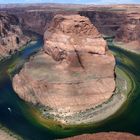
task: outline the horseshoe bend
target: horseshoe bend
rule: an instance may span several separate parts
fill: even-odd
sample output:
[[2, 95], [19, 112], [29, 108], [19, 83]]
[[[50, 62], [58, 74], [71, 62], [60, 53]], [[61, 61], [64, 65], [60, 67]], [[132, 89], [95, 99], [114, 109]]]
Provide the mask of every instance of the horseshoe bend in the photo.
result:
[[[13, 85], [14, 89], [20, 98], [35, 105], [39, 105], [50, 109], [49, 113], [55, 117], [59, 121], [65, 123], [67, 122], [72, 123], [70, 118], [75, 115], [97, 106], [108, 100], [112, 96], [115, 89], [115, 58], [108, 49], [106, 41], [103, 38], [94, 25], [92, 25], [88, 18], [78, 15], [56, 15], [53, 19], [48, 30], [44, 34], [44, 45], [43, 50], [31, 58], [29, 62], [25, 63], [23, 68], [13, 79]], [[77, 124], [84, 121], [77, 120]], [[49, 112], [43, 112], [44, 115]], [[76, 121], [73, 120], [73, 123], [76, 123]]]
[[27, 5], [17, 4], [5, 5], [0, 2], [0, 140], [8, 140], [12, 139], [27, 140], [36, 140], [73, 139], [88, 140], [125, 139], [127, 140], [140, 139], [140, 108], [140, 85], [140, 64], [140, 48], [140, 5], [98, 5], [52, 4], [31, 4]]

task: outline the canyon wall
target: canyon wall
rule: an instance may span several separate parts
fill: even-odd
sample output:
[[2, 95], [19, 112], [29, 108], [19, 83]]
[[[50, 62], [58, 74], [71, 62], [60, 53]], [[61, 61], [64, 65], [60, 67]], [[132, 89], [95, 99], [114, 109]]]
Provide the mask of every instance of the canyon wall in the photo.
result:
[[17, 16], [20, 22], [21, 26], [23, 29], [24, 30], [29, 30], [37, 33], [41, 35], [44, 35], [44, 32], [48, 29], [51, 22], [54, 16], [58, 14], [62, 14], [69, 15], [77, 13], [78, 12], [71, 11], [69, 12], [61, 10], [62, 11], [56, 11], [52, 9], [51, 11], [47, 11], [35, 10], [26, 10], [23, 12], [17, 12], [13, 11], [13, 14]]
[[114, 43], [117, 45], [122, 47], [136, 52], [140, 52], [140, 14], [139, 12], [140, 8], [138, 8], [134, 6], [132, 11], [131, 8], [128, 8], [127, 10], [126, 6], [122, 7], [124, 8], [123, 10], [115, 9], [114, 8], [116, 7], [113, 7], [111, 11], [99, 10], [101, 11], [82, 11], [78, 13], [81, 15], [83, 15], [88, 17], [91, 21], [103, 35], [107, 36], [111, 36], [114, 37]]
[[27, 11], [23, 12], [14, 14], [19, 18], [19, 20], [21, 25], [24, 30], [30, 30], [37, 33], [41, 35], [43, 35], [46, 29], [47, 29], [55, 14], [54, 12], [50, 12], [36, 11]]
[[91, 21], [98, 29], [102, 34], [110, 36], [115, 36], [116, 41], [129, 42], [133, 41], [138, 40], [139, 36], [139, 31], [138, 31], [140, 27], [140, 15], [139, 13], [135, 13], [131, 12], [129, 13], [122, 11], [124, 12], [104, 11], [82, 11], [78, 13], [81, 15], [87, 16]]
[[3, 13], [0, 13], [0, 59], [4, 59], [3, 58], [8, 56], [10, 55], [19, 49], [19, 47], [20, 47], [26, 44], [29, 40], [29, 38], [27, 36], [23, 35], [23, 33], [19, 25], [18, 17], [17, 19], [15, 16]]
[[48, 29], [49, 25], [53, 18], [56, 14], [62, 14], [62, 13], [66, 15], [75, 14], [80, 14], [80, 15], [88, 17], [93, 24], [99, 31], [102, 34], [106, 36], [112, 36], [115, 38], [114, 42], [121, 42], [127, 45], [123, 47], [125, 47], [130, 44], [131, 45], [135, 48], [134, 46], [140, 47], [139, 46], [139, 40], [140, 20], [140, 16], [139, 12], [140, 8], [134, 5], [130, 6], [125, 5], [111, 6], [104, 6], [100, 7], [92, 6], [86, 6], [81, 8], [77, 6], [76, 9], [72, 9], [66, 8], [62, 4], [61, 7], [57, 6], [58, 5], [52, 6], [54, 5], [48, 6], [43, 6], [39, 5], [41, 6], [35, 7], [33, 9], [33, 6], [29, 7], [25, 7], [21, 9], [14, 9], [10, 10], [10, 12], [16, 15], [19, 19], [21, 25], [24, 30], [30, 30], [38, 33], [42, 35], [43, 35], [46, 30]]
[[100, 32], [101, 33], [108, 36], [116, 36], [117, 32], [118, 29], [124, 24], [126, 19], [124, 14], [120, 13], [113, 12], [103, 11], [80, 11], [79, 13], [80, 15], [88, 17], [91, 21], [97, 28]]
[[132, 50], [140, 51], [140, 42], [139, 38], [140, 22], [140, 16], [139, 12], [140, 8], [138, 8], [134, 6], [133, 9], [136, 9], [135, 12], [129, 8], [127, 9], [126, 5], [122, 9], [124, 10], [115, 9], [115, 7], [110, 7], [111, 10], [105, 9], [103, 6], [102, 8], [98, 7], [90, 7], [90, 11], [88, 8], [84, 8], [84, 10], [70, 11], [72, 10], [67, 11], [67, 9], [63, 8], [59, 11], [56, 10], [56, 11], [52, 9], [51, 11], [39, 10], [26, 10], [23, 12], [16, 12], [16, 16], [18, 17], [21, 24], [24, 30], [29, 30], [34, 31], [42, 35], [43, 35], [45, 31], [49, 28], [49, 25], [55, 15], [58, 14], [62, 13], [66, 15], [76, 14], [76, 13], [89, 18], [93, 25], [98, 29], [100, 33], [106, 36], [110, 36], [114, 37], [114, 41], [117, 42], [121, 43], [120, 46], [123, 45], [123, 47], [128, 48]]

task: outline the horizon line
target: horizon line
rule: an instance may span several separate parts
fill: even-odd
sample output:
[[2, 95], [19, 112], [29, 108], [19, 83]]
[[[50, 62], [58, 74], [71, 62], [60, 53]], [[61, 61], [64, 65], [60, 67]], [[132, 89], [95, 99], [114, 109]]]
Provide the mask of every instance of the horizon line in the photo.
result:
[[11, 2], [13, 3], [0, 3], [0, 5], [10, 5], [8, 4], [17, 5], [28, 5], [33, 4], [31, 5], [38, 4], [54, 4], [67, 5], [71, 4], [72, 5], [140, 5], [140, 1], [139, 3], [109, 3], [103, 4], [89, 3], [60, 3], [62, 2], [58, 3], [46, 2], [40, 3], [42, 2], [35, 2], [37, 3], [31, 2], [25, 2], [27, 3], [23, 2], [24, 3], [20, 2], [15, 3]]

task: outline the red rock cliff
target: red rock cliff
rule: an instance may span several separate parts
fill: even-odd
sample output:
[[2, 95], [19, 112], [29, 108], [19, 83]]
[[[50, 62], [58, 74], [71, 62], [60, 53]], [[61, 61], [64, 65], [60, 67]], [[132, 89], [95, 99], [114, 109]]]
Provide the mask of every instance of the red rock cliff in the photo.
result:
[[18, 18], [15, 17], [15, 16], [2, 13], [0, 13], [0, 59], [1, 59], [9, 55], [15, 51], [19, 49], [19, 47], [20, 47], [27, 43], [29, 39], [28, 37], [24, 36], [20, 27], [19, 24]]

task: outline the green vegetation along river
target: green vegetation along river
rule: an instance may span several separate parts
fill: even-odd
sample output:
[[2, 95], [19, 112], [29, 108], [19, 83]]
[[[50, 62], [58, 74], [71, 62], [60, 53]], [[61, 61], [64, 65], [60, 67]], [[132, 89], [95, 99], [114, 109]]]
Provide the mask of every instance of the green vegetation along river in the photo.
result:
[[41, 117], [37, 115], [38, 113], [35, 108], [21, 100], [17, 96], [12, 87], [11, 74], [15, 68], [14, 74], [18, 71], [27, 60], [33, 54], [40, 49], [43, 44], [43, 40], [40, 38], [38, 38], [37, 42], [33, 44], [33, 43], [29, 44], [26, 48], [22, 50], [18, 53], [0, 63], [0, 123], [11, 130], [19, 135], [25, 140], [49, 140], [71, 136], [80, 134], [85, 133], [92, 133], [104, 131], [114, 131], [129, 132], [140, 136], [140, 108], [139, 110], [140, 104], [140, 55], [132, 53], [116, 47], [112, 45], [109, 46], [110, 49], [114, 54], [116, 58], [116, 68], [119, 73], [128, 77], [130, 81], [129, 85], [131, 86], [130, 93], [125, 96], [127, 96], [127, 100], [119, 110], [115, 114], [104, 120], [98, 123], [87, 125], [69, 126], [63, 126], [59, 124], [55, 125], [53, 121], [49, 120], [45, 120], [41, 118]]

